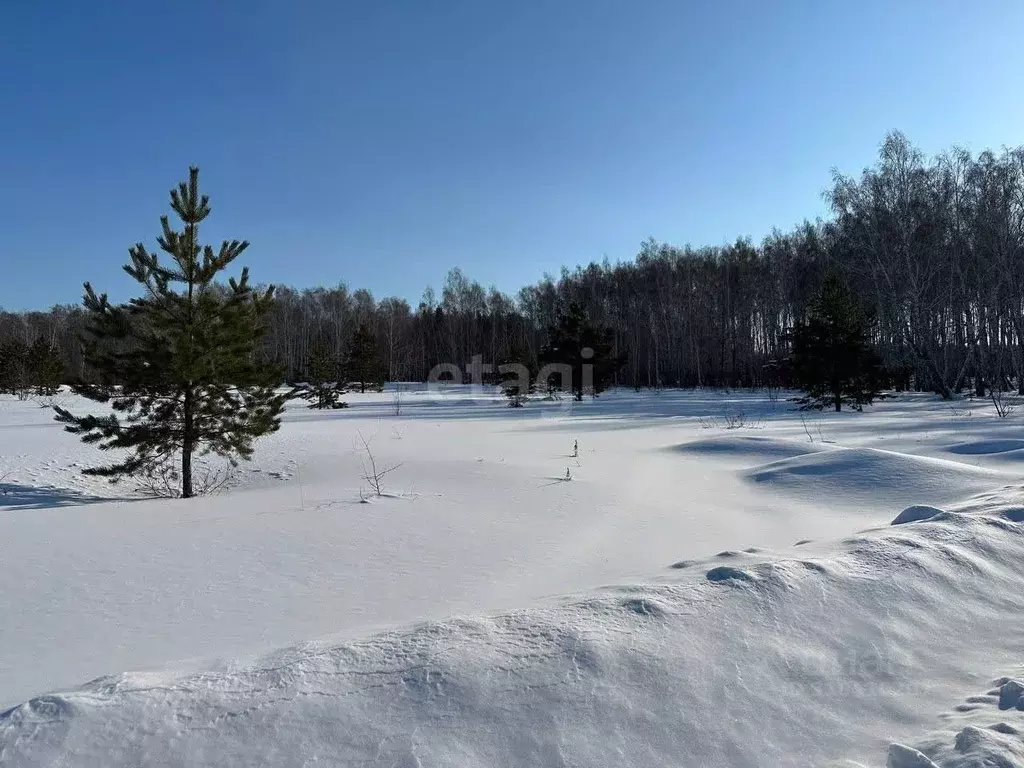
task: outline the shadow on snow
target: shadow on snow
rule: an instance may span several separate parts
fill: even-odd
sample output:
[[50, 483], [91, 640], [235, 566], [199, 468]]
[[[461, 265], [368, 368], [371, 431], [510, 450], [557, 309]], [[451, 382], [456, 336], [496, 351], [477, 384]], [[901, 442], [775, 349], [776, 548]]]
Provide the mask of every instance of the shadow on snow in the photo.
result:
[[75, 490], [50, 487], [36, 487], [3, 481], [0, 485], [0, 511], [34, 509], [46, 509], [69, 506], [75, 506], [115, 500], [111, 499], [87, 495]]

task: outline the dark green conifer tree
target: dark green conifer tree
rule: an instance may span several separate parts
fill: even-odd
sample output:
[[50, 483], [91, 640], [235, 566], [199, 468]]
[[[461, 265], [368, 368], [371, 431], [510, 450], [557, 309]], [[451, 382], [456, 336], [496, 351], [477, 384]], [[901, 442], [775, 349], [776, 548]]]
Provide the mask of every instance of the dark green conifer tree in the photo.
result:
[[868, 342], [869, 317], [839, 277], [831, 274], [811, 303], [808, 320], [796, 322], [792, 332], [792, 369], [796, 385], [807, 393], [806, 404], [816, 407], [832, 405], [838, 413], [845, 402], [859, 409], [865, 404], [870, 404], [878, 394], [881, 367], [879, 358]]
[[498, 374], [500, 378], [502, 392], [508, 399], [508, 407], [519, 408], [524, 406], [528, 399], [529, 395], [535, 391], [536, 368], [530, 365], [529, 352], [517, 345], [516, 351], [511, 354], [498, 365]]
[[586, 310], [576, 302], [572, 302], [566, 311], [559, 315], [556, 325], [547, 330], [547, 340], [538, 357], [541, 366], [556, 364], [566, 365], [571, 372], [571, 387], [575, 400], [582, 401], [585, 391], [596, 396], [610, 384], [615, 374], [626, 362], [626, 354], [614, 354], [614, 332], [609, 328], [603, 328], [592, 324]]
[[317, 343], [312, 346], [306, 366], [305, 380], [296, 386], [293, 392], [294, 396], [307, 400], [311, 409], [338, 409], [347, 407], [347, 403], [340, 400], [340, 396], [346, 392], [345, 375], [340, 359], [328, 346], [322, 343]]
[[85, 284], [86, 331], [83, 340], [86, 360], [97, 380], [77, 383], [74, 391], [95, 401], [110, 404], [113, 413], [103, 416], [77, 416], [57, 407], [57, 418], [68, 431], [103, 449], [121, 449], [127, 454], [116, 463], [84, 470], [89, 474], [111, 477], [152, 474], [180, 461], [180, 496], [194, 496], [192, 465], [194, 455], [218, 454], [232, 462], [252, 457], [254, 440], [277, 429], [287, 394], [276, 390], [282, 379], [279, 370], [263, 361], [258, 348], [275, 289], [256, 290], [250, 285], [247, 267], [225, 286], [214, 281], [249, 245], [244, 241], [224, 241], [218, 250], [199, 244], [199, 226], [210, 213], [208, 197], [199, 193], [198, 168], [191, 168], [188, 182], [171, 191], [171, 207], [183, 225], [180, 231], [172, 229], [167, 216], [161, 217], [162, 233], [157, 242], [171, 263], [164, 263], [140, 243], [130, 249], [131, 262], [123, 269], [144, 288], [143, 295], [119, 306], [109, 302], [106, 294], [97, 295], [90, 282]]
[[28, 380], [35, 395], [39, 397], [51, 397], [59, 392], [65, 376], [64, 362], [59, 352], [49, 340], [41, 336], [28, 348], [26, 362], [28, 373]]
[[349, 379], [358, 383], [361, 393], [365, 393], [367, 384], [376, 387], [383, 383], [383, 368], [374, 334], [365, 323], [361, 323], [354, 332], [349, 342], [347, 353], [347, 371]]
[[0, 392], [22, 395], [27, 394], [29, 390], [28, 356], [28, 348], [23, 342], [13, 339], [0, 345]]

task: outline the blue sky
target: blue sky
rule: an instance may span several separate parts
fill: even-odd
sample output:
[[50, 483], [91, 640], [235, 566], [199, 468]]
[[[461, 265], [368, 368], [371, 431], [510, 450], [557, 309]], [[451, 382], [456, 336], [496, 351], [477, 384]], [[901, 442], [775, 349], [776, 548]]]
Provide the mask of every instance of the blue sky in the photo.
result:
[[428, 283], [438, 288], [450, 266], [510, 293], [563, 265], [632, 258], [644, 237], [697, 246], [762, 235], [826, 213], [821, 197], [833, 167], [854, 173], [871, 162], [886, 131], [900, 129], [929, 154], [957, 144], [976, 150], [1024, 143], [1023, 3], [1012, 0], [715, 1], [654, 0], [390, 1], [305, 0], [301, 2], [4, 0], [0, 13], [0, 307], [22, 309], [78, 301], [84, 279], [118, 299], [130, 297], [131, 281], [120, 270], [132, 243], [153, 244], [170, 189], [197, 163], [214, 209], [203, 239], [246, 238], [253, 243], [245, 256], [256, 280], [303, 287], [341, 282], [416, 301]]

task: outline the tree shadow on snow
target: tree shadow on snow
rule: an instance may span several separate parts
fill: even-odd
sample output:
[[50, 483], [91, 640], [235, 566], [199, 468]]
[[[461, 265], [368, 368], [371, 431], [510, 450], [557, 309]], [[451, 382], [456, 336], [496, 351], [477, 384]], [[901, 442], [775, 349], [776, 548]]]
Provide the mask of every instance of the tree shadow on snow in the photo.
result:
[[9, 482], [0, 482], [0, 512], [9, 510], [44, 509], [88, 504], [114, 500], [94, 496], [90, 496], [74, 490], [51, 487], [35, 487]]

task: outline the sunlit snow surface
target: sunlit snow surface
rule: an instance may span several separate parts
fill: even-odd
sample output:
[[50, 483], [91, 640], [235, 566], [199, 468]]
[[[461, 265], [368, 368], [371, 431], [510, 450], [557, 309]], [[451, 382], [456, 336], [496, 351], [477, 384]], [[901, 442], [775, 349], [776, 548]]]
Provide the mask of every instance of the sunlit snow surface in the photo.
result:
[[[78, 469], [106, 457], [63, 432], [37, 404], [0, 399], [0, 708], [0, 765], [771, 766], [1024, 766], [1024, 702], [1017, 693], [1024, 669], [1024, 422], [995, 419], [990, 407], [909, 394], [858, 413], [803, 415], [757, 394], [711, 392], [609, 393], [592, 403], [536, 402], [515, 410], [489, 394], [450, 388], [406, 393], [397, 416], [392, 393], [350, 395], [348, 410], [324, 413], [295, 408], [223, 495], [199, 500], [135, 500], [134, 488], [81, 476]], [[386, 477], [386, 496], [369, 498], [362, 476], [358, 434], [368, 439], [378, 464], [402, 466]]]

